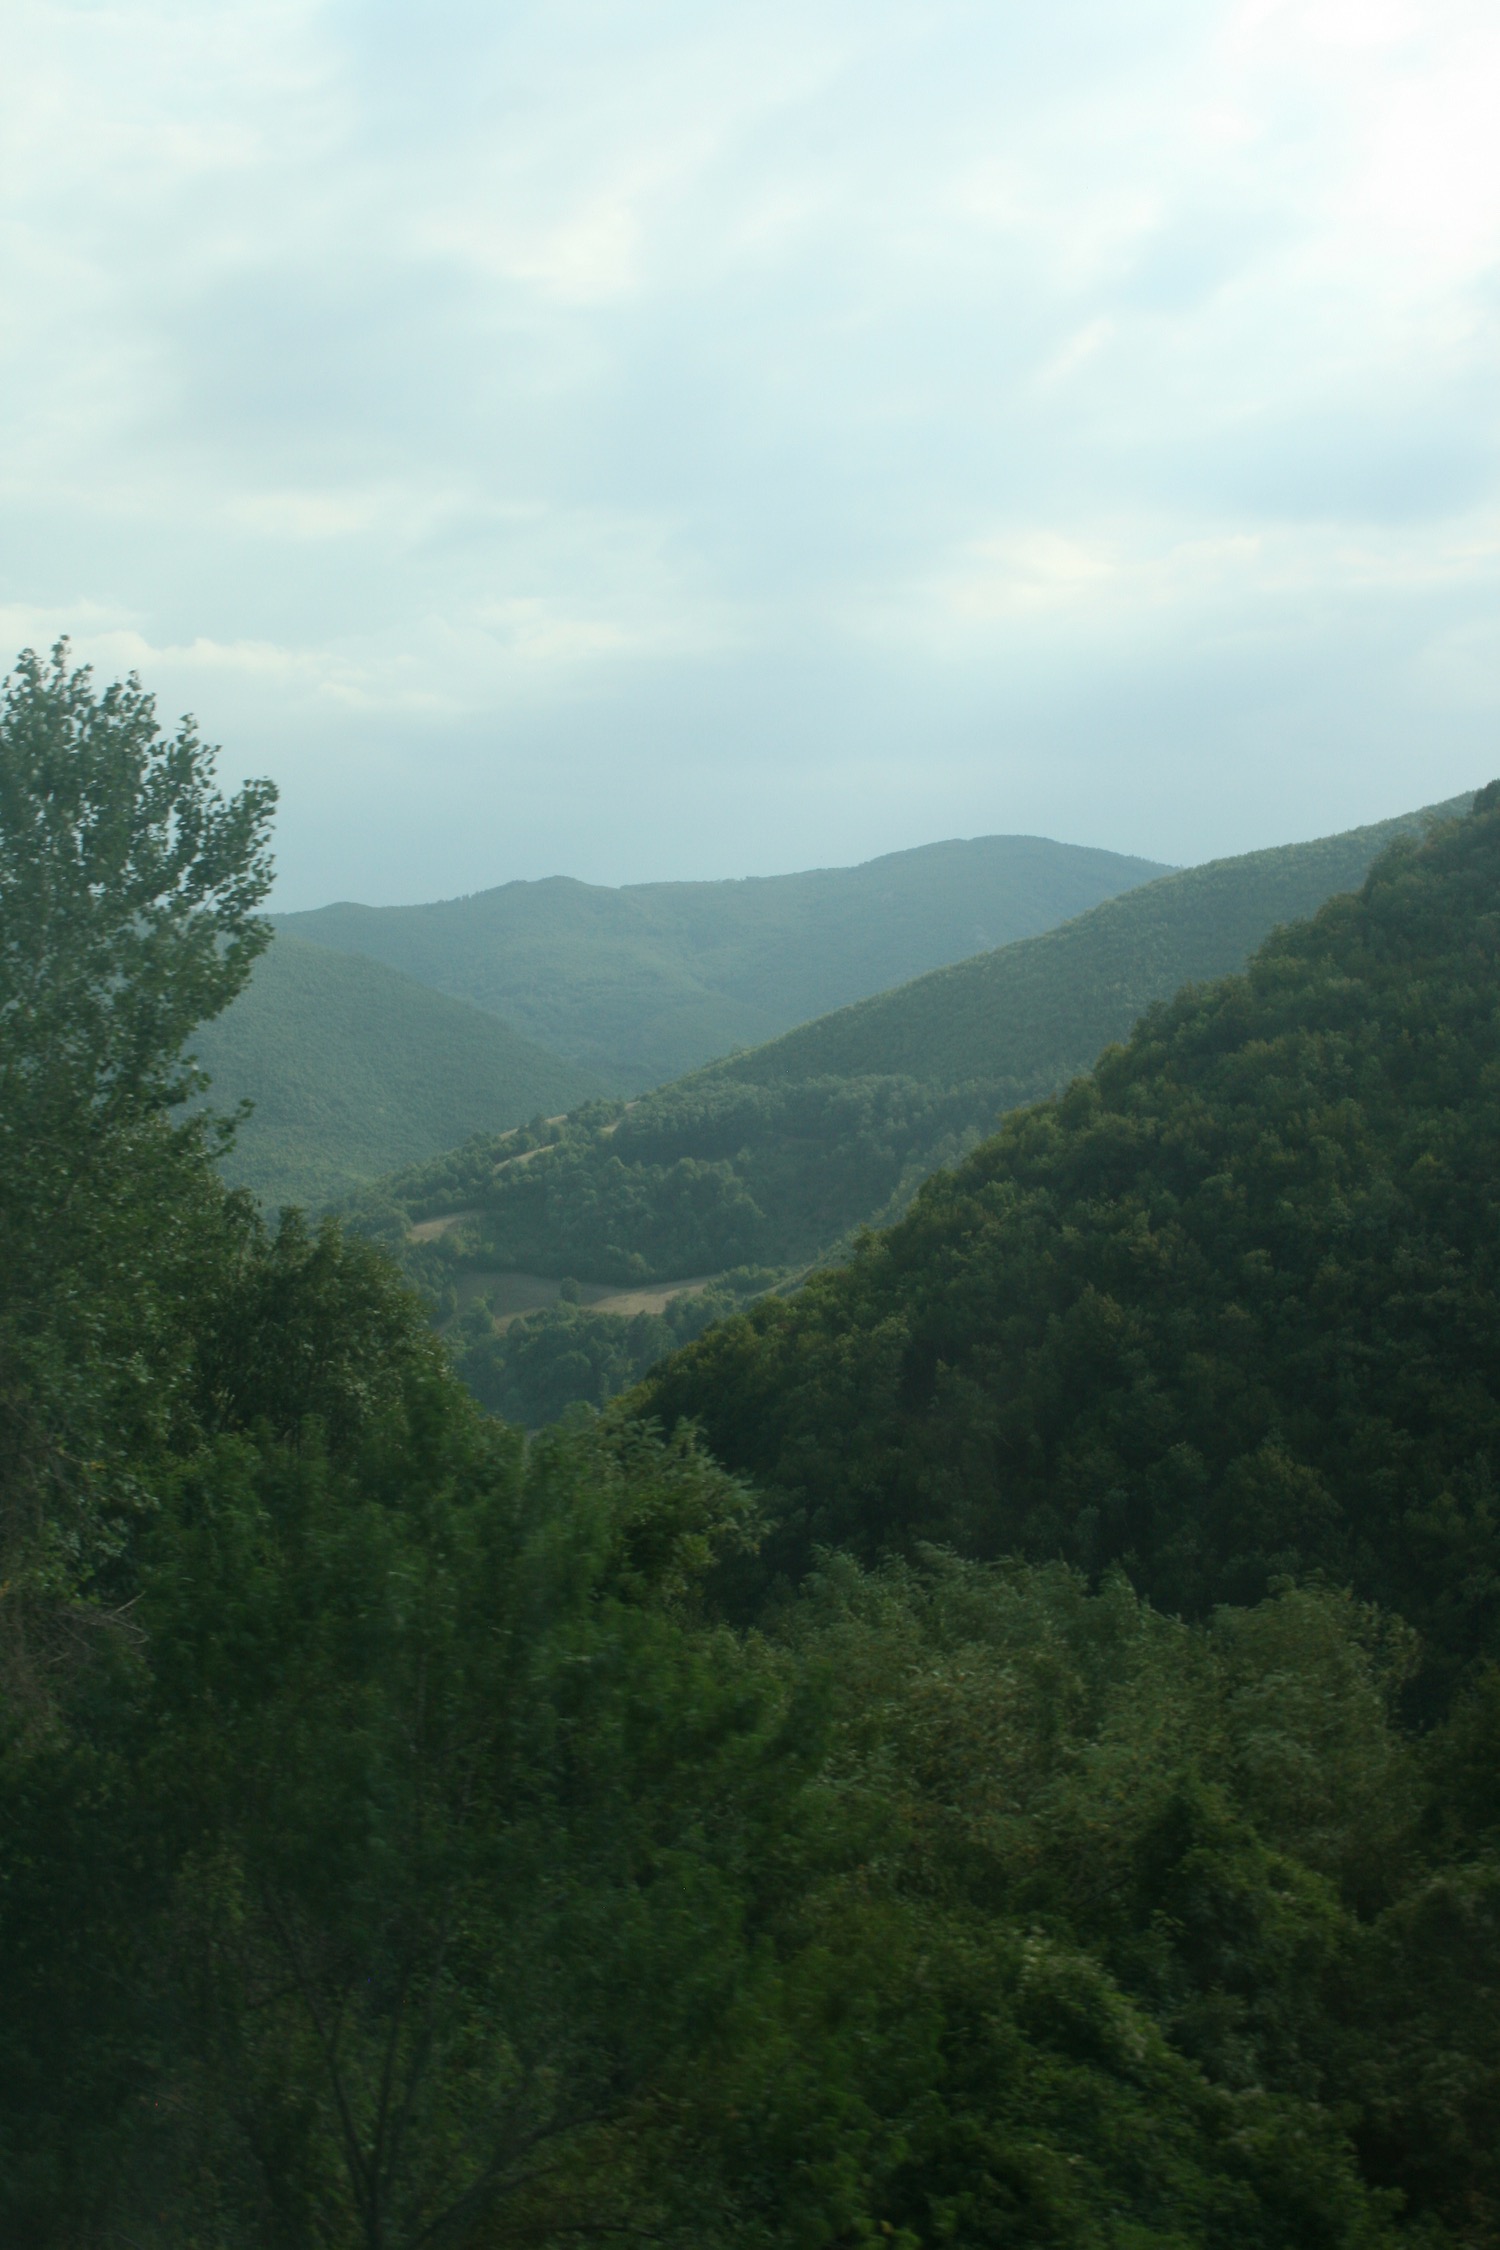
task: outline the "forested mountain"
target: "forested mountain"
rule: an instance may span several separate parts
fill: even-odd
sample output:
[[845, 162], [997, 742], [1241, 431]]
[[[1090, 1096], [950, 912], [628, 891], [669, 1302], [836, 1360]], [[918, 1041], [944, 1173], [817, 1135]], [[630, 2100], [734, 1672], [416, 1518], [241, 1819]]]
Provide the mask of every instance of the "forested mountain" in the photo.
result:
[[[270, 785], [222, 798], [191, 726], [165, 740], [137, 683], [96, 692], [61, 650], [19, 660], [0, 707], [0, 2241], [33, 2250], [629, 2250], [1156, 2250], [1498, 2250], [1500, 2223], [1500, 1673], [1494, 1664], [1499, 797], [1261, 956], [1248, 978], [1167, 1006], [1083, 1088], [1018, 1120], [850, 1268], [715, 1332], [637, 1404], [528, 1440], [479, 1411], [379, 1249], [226, 1191], [181, 1058], [195, 1021], [229, 1005], [263, 946]], [[760, 1492], [638, 1411], [686, 1406], [766, 1472]], [[975, 1561], [919, 1543], [930, 1530], [1035, 1552]], [[1230, 1604], [1183, 1620], [1150, 1605], [1150, 1584]], [[1347, 1582], [1391, 1587], [1387, 1610], [1352, 1599]]]
[[794, 1031], [751, 1055], [728, 1059], [714, 1076], [764, 1086], [892, 1073], [946, 1088], [979, 1076], [1004, 1080], [1011, 1101], [1053, 1089], [1092, 1063], [1105, 1045], [1122, 1038], [1145, 1008], [1189, 982], [1207, 981], [1238, 969], [1273, 928], [1313, 913], [1327, 898], [1360, 885], [1377, 855], [1397, 837], [1468, 808], [1468, 797], [1328, 837], [1220, 860], [1162, 876], [1041, 936], [974, 957]]
[[373, 957], [502, 1017], [530, 1038], [582, 1066], [612, 1093], [637, 1092], [943, 963], [1040, 931], [1161, 872], [1153, 862], [1031, 837], [996, 837], [942, 843], [889, 855], [859, 866], [737, 881], [645, 884], [612, 889], [565, 879], [511, 883], [468, 897], [421, 906], [375, 909], [347, 903], [280, 918], [280, 926], [310, 941]]
[[1120, 1563], [1154, 1600], [1189, 1615], [1258, 1598], [1282, 1578], [1323, 1575], [1410, 1617], [1446, 1662], [1500, 1653], [1500, 1531], [1493, 1488], [1500, 1428], [1500, 783], [1469, 816], [1385, 854], [1362, 887], [1267, 941], [1246, 973], [1163, 1002], [1061, 1098], [1020, 1112], [962, 1165], [929, 1181], [900, 1225], [863, 1243], [849, 1264], [724, 1325], [655, 1373], [641, 1398], [643, 1412], [699, 1425], [720, 1458], [775, 1492], [782, 1565], [800, 1571], [820, 1543], [848, 1544], [867, 1557], [935, 1539], [970, 1554], [1069, 1558], [1094, 1574]]
[[280, 935], [259, 960], [248, 985], [223, 1015], [195, 1032], [191, 1046], [211, 1079], [214, 1103], [222, 1111], [249, 1099], [255, 1105], [225, 1161], [226, 1176], [269, 1203], [327, 1204], [383, 1173], [436, 1153], [479, 1131], [493, 1131], [572, 1108], [600, 1090], [588, 1073], [520, 1036], [489, 1013], [452, 999], [381, 963]]
[[[383, 1184], [358, 1206], [365, 1222], [395, 1240], [409, 1220], [464, 1213], [446, 1237], [417, 1254], [413, 1268], [439, 1295], [453, 1278], [516, 1269], [616, 1283], [733, 1272], [732, 1290], [827, 1255], [857, 1226], [893, 1218], [928, 1173], [957, 1159], [1010, 1109], [1056, 1089], [1090, 1067], [1104, 1044], [1126, 1036], [1144, 1008], [1183, 985], [1239, 966], [1272, 927], [1359, 883], [1378, 852], [1396, 836], [1441, 816], [1443, 807], [1340, 836], [1216, 863], [1163, 878], [1098, 907], [1062, 928], [924, 977], [647, 1095], [630, 1106], [599, 1104], [542, 1133], [484, 1137]], [[681, 1339], [684, 1327], [730, 1308], [722, 1292], [677, 1309], [678, 1328], [641, 1320], [630, 1333], [564, 1309], [493, 1331], [476, 1308], [466, 1312], [464, 1370], [486, 1400], [530, 1422], [556, 1411], [566, 1366], [577, 1397], [599, 1403]]]

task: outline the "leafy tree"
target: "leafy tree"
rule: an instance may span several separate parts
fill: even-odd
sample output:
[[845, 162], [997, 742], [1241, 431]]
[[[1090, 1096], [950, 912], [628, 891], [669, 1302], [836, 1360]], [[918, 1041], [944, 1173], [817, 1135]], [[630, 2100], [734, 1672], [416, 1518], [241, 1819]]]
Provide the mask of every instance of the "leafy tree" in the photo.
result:
[[204, 1118], [173, 1125], [167, 1111], [195, 1083], [180, 1051], [193, 1024], [231, 999], [270, 933], [253, 912], [271, 879], [265, 839], [275, 790], [257, 781], [225, 801], [212, 786], [213, 755], [187, 720], [169, 740], [157, 726], [153, 701], [134, 678], [99, 692], [60, 642], [48, 664], [23, 653], [0, 699], [0, 1470], [5, 1478], [0, 1540], [0, 1660], [36, 1677], [28, 1590], [54, 1595], [87, 1586], [116, 1551], [140, 1494], [126, 1462], [163, 1438], [177, 1407], [195, 1300], [216, 1260], [223, 1200], [203, 1159], [214, 1133]]
[[773, 1628], [827, 1683], [826, 1819], [853, 1847], [844, 1867], [807, 1863], [790, 1915], [780, 2016], [737, 2066], [744, 2129], [728, 2150], [745, 2193], [770, 2196], [778, 2164], [807, 2186], [789, 2196], [811, 2239], [1088, 2246], [1149, 2242], [1295, 2245], [1500, 2240], [1495, 2117], [1500, 1951], [1493, 1844], [1455, 1805], [1441, 1847], [1430, 1830], [1455, 1766], [1472, 1772], [1493, 1725], [1493, 1697], [1480, 1697], [1431, 1749], [1400, 1726], [1399, 1705], [1414, 1653], [1411, 1634], [1343, 1596], [1297, 1590], [1194, 1627], [1151, 1611], [1116, 1573], [1096, 1594], [1064, 1566], [974, 1565], [932, 1553], [870, 1575], [830, 1554]]
[[491, 2210], [563, 2205], [583, 2220], [611, 2214], [614, 2173], [593, 2184], [599, 2138], [648, 2098], [681, 2042], [745, 1972], [737, 1932], [745, 1855], [784, 1782], [766, 1751], [776, 1723], [734, 1652], [673, 1622], [672, 1607], [743, 1512], [743, 1496], [691, 1450], [641, 1446], [624, 1459], [577, 1438], [523, 1463], [520, 1447], [450, 1395], [434, 1401], [413, 1441], [381, 1440], [358, 1477], [340, 1476], [313, 1450], [259, 1455], [231, 1444], [190, 1472], [154, 1543], [147, 1621], [156, 1640], [150, 1752], [140, 1782], [182, 1838], [173, 1919], [180, 2062], [165, 2109], [213, 2148], [248, 2194], [213, 2199], [203, 2217], [255, 2241], [321, 2239], [400, 2249], [467, 2237]]
[[296, 1208], [283, 1211], [274, 1231], [237, 1208], [231, 1252], [197, 1321], [190, 1399], [194, 1429], [209, 1432], [266, 1432], [293, 1441], [307, 1422], [316, 1421], [322, 1445], [341, 1461], [360, 1451], [372, 1423], [390, 1432], [396, 1413], [408, 1421], [445, 1372], [443, 1356], [420, 1304], [388, 1257], [327, 1219], [314, 1228]]
[[276, 794], [270, 781], [251, 782], [226, 802], [213, 786], [214, 755], [187, 718], [169, 740], [158, 726], [154, 700], [133, 676], [96, 694], [88, 668], [70, 668], [65, 641], [45, 664], [27, 650], [4, 685], [0, 714], [0, 1097], [7, 1165], [17, 1148], [32, 1156], [36, 1135], [76, 1127], [79, 1119], [179, 1098], [189, 1083], [180, 1050], [194, 1025], [218, 1013], [239, 990], [271, 933], [254, 911], [271, 883], [267, 834]]

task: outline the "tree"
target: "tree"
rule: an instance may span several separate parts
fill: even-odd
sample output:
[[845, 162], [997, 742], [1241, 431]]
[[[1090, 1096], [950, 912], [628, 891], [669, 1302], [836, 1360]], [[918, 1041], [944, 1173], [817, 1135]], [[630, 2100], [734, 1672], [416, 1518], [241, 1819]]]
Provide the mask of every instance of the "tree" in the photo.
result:
[[67, 642], [58, 642], [47, 665], [25, 650], [4, 685], [0, 721], [0, 1107], [6, 1162], [22, 1134], [74, 1114], [179, 1099], [190, 1083], [180, 1051], [194, 1025], [219, 1013], [237, 993], [272, 933], [254, 913], [272, 880], [267, 836], [277, 792], [269, 780], [250, 782], [226, 801], [213, 785], [214, 754], [186, 716], [169, 740], [157, 724], [155, 702], [135, 675], [96, 694], [89, 668], [69, 668]]
[[72, 1597], [113, 1549], [129, 1501], [127, 1465], [171, 1419], [203, 1272], [219, 1251], [224, 1194], [204, 1157], [215, 1128], [205, 1116], [171, 1121], [169, 1110], [202, 1083], [182, 1056], [188, 1033], [234, 998], [271, 933], [255, 911], [271, 882], [267, 835], [276, 793], [269, 781], [251, 782], [226, 800], [213, 785], [214, 754], [187, 718], [169, 739], [158, 726], [154, 701], [134, 676], [99, 691], [60, 641], [47, 662], [26, 650], [0, 691], [0, 1586], [0, 1669], [13, 1684], [29, 1668], [19, 1616], [37, 1587]]
[[[747, 1536], [748, 1496], [690, 1445], [577, 1430], [528, 1448], [439, 1375], [414, 1420], [392, 1412], [351, 1467], [331, 1459], [314, 1422], [289, 1444], [269, 1433], [221, 1438], [166, 1482], [142, 1543], [142, 1648], [81, 1711], [87, 1733], [68, 1762], [0, 1756], [0, 1968], [31, 2020], [0, 2025], [0, 2236], [47, 2247], [87, 2241], [364, 2250], [664, 2236], [668, 2207], [697, 2188], [650, 2163], [735, 1999], [766, 1973], [745, 1926], [762, 1867], [796, 1807], [804, 1762], [788, 1752], [785, 1671], [701, 1620], [697, 1586], [721, 1548]], [[73, 1916], [66, 1934], [47, 1922], [45, 1868]]]

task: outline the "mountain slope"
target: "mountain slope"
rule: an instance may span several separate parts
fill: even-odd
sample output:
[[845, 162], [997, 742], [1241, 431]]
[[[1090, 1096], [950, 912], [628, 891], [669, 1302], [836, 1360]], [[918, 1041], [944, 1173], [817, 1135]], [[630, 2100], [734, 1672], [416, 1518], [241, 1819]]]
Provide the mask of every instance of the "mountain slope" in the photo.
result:
[[1160, 1605], [1202, 1615], [1216, 1602], [1257, 1600], [1277, 1578], [1319, 1572], [1411, 1617], [1455, 1663], [1500, 1651], [1500, 1099], [1500, 783], [1465, 818], [1382, 858], [1361, 890], [1269, 940], [1247, 973], [1164, 1004], [1066, 1096], [1022, 1112], [961, 1166], [930, 1181], [903, 1222], [790, 1299], [768, 1299], [663, 1365], [639, 1397], [649, 1415], [698, 1420], [719, 1457], [775, 1494], [781, 1524], [771, 1564], [796, 1572], [822, 1542], [850, 1543], [868, 1553], [922, 1538], [984, 1555], [1064, 1556], [1095, 1572], [1119, 1562]]
[[511, 883], [471, 897], [397, 909], [340, 904], [279, 919], [281, 927], [309, 941], [367, 955], [502, 1017], [545, 1046], [578, 1062], [615, 1092], [635, 1092], [931, 968], [1045, 929], [1162, 872], [1154, 862], [1029, 837], [996, 837], [936, 844], [847, 868], [730, 882], [649, 884], [610, 889], [565, 879]]
[[1188, 982], [1210, 980], [1239, 968], [1274, 926], [1312, 914], [1327, 898], [1361, 884], [1373, 860], [1399, 833], [1467, 806], [1463, 801], [1302, 844], [1274, 848], [1174, 872], [1100, 905], [1062, 927], [948, 967], [791, 1032], [755, 1053], [725, 1062], [719, 1075], [757, 1086], [893, 1071], [931, 1084], [951, 1086], [998, 1065], [1017, 1089], [1047, 1091], [1089, 1064], [1105, 1045], [1124, 1036], [1145, 1008]]
[[497, 1131], [539, 1113], [554, 1114], [586, 1099], [596, 1089], [586, 1072], [527, 1041], [498, 1020], [376, 962], [279, 936], [258, 964], [248, 987], [221, 1018], [197, 1030], [190, 1045], [213, 1080], [209, 1101], [222, 1111], [248, 1097], [256, 1105], [225, 1167], [231, 1179], [271, 1202], [317, 1202], [341, 1196], [397, 1166], [418, 1160], [478, 1130]]
[[1173, 875], [1096, 908], [1061, 930], [1005, 947], [835, 1014], [645, 1096], [625, 1111], [600, 1106], [556, 1129], [544, 1151], [483, 1139], [389, 1184], [392, 1199], [416, 1217], [460, 1209], [479, 1214], [456, 1239], [475, 1264], [605, 1280], [664, 1279], [740, 1266], [804, 1264], [858, 1224], [891, 1215], [928, 1171], [960, 1155], [1008, 1109], [1055, 1089], [1089, 1067], [1105, 1043], [1125, 1036], [1143, 1009], [1184, 984], [1237, 966], [1276, 924], [1359, 882], [1385, 844], [1433, 815], [1416, 816]]

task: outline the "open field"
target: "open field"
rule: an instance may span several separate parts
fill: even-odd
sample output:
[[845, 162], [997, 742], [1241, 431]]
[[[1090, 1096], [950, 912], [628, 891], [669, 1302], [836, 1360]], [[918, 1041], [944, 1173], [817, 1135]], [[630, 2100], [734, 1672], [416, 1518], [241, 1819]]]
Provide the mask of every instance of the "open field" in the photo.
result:
[[[477, 1303], [487, 1302], [499, 1331], [526, 1314], [550, 1309], [563, 1301], [564, 1281], [540, 1275], [513, 1271], [463, 1272], [456, 1282], [457, 1309], [461, 1313]], [[576, 1297], [569, 1298], [585, 1310], [626, 1318], [641, 1314], [661, 1315], [674, 1300], [704, 1291], [719, 1276], [708, 1274], [623, 1290], [606, 1284], [576, 1283]], [[430, 1231], [440, 1231], [443, 1221], [427, 1223]]]

